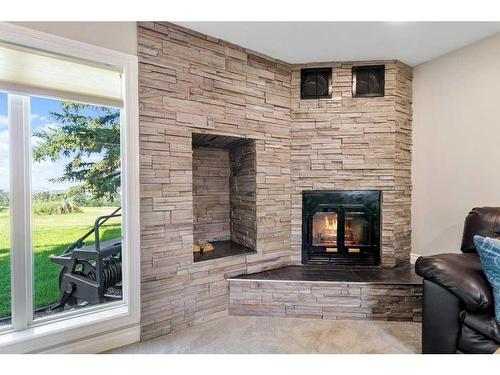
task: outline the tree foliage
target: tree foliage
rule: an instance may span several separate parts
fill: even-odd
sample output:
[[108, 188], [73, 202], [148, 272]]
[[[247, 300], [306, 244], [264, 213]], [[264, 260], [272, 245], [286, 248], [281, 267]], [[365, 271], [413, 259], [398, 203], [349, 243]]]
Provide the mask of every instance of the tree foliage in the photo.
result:
[[54, 182], [77, 182], [81, 184], [71, 189], [72, 194], [90, 193], [96, 198], [105, 198], [113, 201], [118, 195], [120, 187], [120, 141], [119, 110], [110, 108], [63, 102], [60, 112], [50, 112], [51, 116], [59, 125], [35, 132], [35, 136], [40, 140], [35, 146], [33, 152], [33, 159], [38, 162], [45, 160], [57, 161], [63, 158], [70, 160], [65, 166], [62, 175], [52, 180]]
[[5, 206], [9, 206], [9, 193], [5, 191], [1, 190], [0, 191], [0, 207]]

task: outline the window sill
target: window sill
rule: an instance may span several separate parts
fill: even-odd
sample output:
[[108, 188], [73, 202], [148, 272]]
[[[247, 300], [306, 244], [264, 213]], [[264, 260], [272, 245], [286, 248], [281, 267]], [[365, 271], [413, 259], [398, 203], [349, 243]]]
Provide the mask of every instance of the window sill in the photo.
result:
[[86, 314], [81, 314], [52, 322], [33, 326], [21, 331], [8, 331], [0, 334], [0, 353], [20, 353], [41, 352], [78, 341], [93, 337], [99, 336], [118, 329], [122, 329], [139, 323], [139, 318], [130, 313], [128, 308], [124, 303], [118, 306], [112, 307]]

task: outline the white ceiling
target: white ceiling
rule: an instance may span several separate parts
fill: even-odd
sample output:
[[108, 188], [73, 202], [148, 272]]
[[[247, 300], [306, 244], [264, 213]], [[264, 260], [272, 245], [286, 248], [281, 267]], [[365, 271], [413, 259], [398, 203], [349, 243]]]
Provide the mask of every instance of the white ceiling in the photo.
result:
[[500, 32], [500, 22], [175, 22], [180, 25], [242, 46], [290, 63], [337, 61], [381, 60], [398, 59], [412, 66], [417, 65], [496, 33]]

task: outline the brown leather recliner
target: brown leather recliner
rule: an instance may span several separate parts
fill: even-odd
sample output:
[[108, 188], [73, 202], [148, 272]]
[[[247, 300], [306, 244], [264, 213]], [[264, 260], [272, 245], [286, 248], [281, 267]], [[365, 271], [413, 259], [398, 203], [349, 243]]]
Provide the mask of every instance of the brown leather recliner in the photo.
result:
[[494, 313], [492, 289], [482, 270], [482, 266], [473, 241], [473, 236], [477, 235], [500, 238], [500, 207], [482, 207], [472, 209], [466, 218], [461, 247], [462, 254], [441, 254], [419, 257], [415, 264], [415, 270], [417, 274], [424, 278], [423, 316], [422, 327], [422, 352], [439, 354], [450, 353], [492, 353], [500, 348], [500, 325], [496, 322]]

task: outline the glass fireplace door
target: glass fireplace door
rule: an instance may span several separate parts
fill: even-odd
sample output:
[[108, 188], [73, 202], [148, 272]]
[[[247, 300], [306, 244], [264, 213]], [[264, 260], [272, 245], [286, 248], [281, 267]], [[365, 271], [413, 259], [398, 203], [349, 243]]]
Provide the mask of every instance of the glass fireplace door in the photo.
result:
[[303, 191], [302, 218], [302, 263], [307, 264], [360, 265], [378, 265], [380, 261], [380, 238], [381, 218], [380, 214], [381, 196], [380, 191], [335, 191], [317, 190], [317, 191]]
[[361, 249], [370, 247], [370, 218], [368, 214], [362, 210], [346, 210], [345, 214], [344, 235], [344, 246], [348, 253], [360, 253]]
[[312, 224], [312, 245], [326, 247], [326, 251], [333, 252], [337, 252], [338, 240], [339, 233], [338, 232], [339, 216], [337, 212], [316, 212], [313, 217]]

